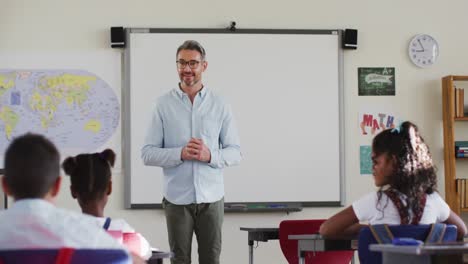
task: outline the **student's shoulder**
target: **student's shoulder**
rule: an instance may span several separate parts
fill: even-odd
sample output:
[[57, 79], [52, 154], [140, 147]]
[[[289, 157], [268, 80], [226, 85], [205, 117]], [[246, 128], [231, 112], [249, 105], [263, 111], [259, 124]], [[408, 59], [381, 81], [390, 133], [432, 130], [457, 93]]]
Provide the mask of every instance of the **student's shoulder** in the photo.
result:
[[66, 245], [71, 247], [80, 248], [117, 248], [122, 249], [123, 247], [118, 241], [113, 238], [103, 229], [102, 224], [99, 223], [99, 218], [62, 208], [56, 208], [53, 215], [49, 215], [54, 219], [53, 227], [54, 225], [54, 230], [60, 230], [61, 234], [68, 239]]
[[57, 214], [59, 214], [69, 221], [73, 221], [85, 224], [89, 224], [97, 226], [101, 225], [100, 224], [99, 218], [93, 216], [70, 210], [62, 208], [57, 208]]
[[[373, 201], [378, 199], [379, 195], [379, 191], [372, 191], [374, 192], [370, 192], [360, 197], [357, 201]], [[382, 195], [386, 195], [382, 192], [381, 191]]]
[[11, 213], [7, 210], [0, 210], [0, 222], [2, 222], [6, 220], [7, 219], [12, 217], [10, 216], [9, 218], [9, 214], [11, 215]]
[[123, 219], [119, 218], [115, 219], [112, 219], [111, 222], [110, 229], [113, 230], [120, 230], [123, 232], [135, 232], [135, 230], [128, 222]]
[[389, 198], [388, 197], [383, 191], [374, 191], [366, 194], [362, 196], [357, 200], [355, 200], [352, 204], [353, 208], [358, 207], [364, 209], [364, 208], [368, 208], [370, 206], [375, 209], [375, 205], [379, 202], [380, 203], [386, 204], [387, 203]]
[[444, 199], [443, 199], [437, 191], [435, 191], [432, 193], [427, 195], [427, 201], [436, 202], [443, 202], [445, 203]]

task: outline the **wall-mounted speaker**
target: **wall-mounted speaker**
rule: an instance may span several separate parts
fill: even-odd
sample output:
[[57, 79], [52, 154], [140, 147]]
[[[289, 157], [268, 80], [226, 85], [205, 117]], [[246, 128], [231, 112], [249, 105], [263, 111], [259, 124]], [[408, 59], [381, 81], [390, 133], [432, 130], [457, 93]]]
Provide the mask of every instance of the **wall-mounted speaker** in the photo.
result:
[[343, 49], [357, 49], [357, 44], [358, 30], [356, 29], [346, 29], [343, 31], [342, 44]]
[[111, 27], [110, 33], [111, 39], [111, 47], [114, 48], [125, 48], [126, 41], [125, 40], [125, 31], [123, 27]]

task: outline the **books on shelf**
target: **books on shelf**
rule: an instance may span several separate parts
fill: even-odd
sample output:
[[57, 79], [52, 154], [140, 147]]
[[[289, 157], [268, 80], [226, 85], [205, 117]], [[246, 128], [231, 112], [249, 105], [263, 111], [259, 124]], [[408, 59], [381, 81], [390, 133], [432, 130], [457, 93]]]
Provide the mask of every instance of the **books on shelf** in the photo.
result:
[[457, 147], [464, 149], [462, 148], [468, 148], [468, 141], [455, 141], [454, 143], [456, 148]]
[[464, 109], [463, 111], [464, 105], [464, 98], [462, 95], [462, 90], [464, 89], [454, 87], [455, 100], [454, 104], [455, 110], [454, 108], [455, 117], [463, 117], [464, 115]]
[[468, 141], [455, 141], [455, 157], [458, 158], [468, 158]]
[[465, 101], [464, 98], [465, 97], [464, 92], [464, 88], [456, 88], [456, 87], [454, 88], [455, 94], [455, 100], [454, 104], [455, 108], [455, 117], [464, 117], [465, 115], [464, 111], [465, 109], [464, 105]]
[[465, 179], [459, 178], [461, 179], [456, 179], [456, 186], [461, 208], [468, 208], [468, 203], [467, 186], [468, 182], [467, 179]]

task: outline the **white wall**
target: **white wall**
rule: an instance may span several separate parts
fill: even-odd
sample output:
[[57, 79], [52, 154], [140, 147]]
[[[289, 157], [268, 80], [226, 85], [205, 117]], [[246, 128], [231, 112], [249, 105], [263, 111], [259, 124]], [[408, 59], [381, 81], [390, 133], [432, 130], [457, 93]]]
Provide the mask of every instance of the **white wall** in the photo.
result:
[[[450, 74], [468, 74], [466, 66], [468, 62], [466, 16], [468, 2], [463, 0], [438, 1], [434, 0], [395, 1], [363, 0], [345, 1], [335, 0], [321, 1], [299, 0], [283, 1], [261, 0], [252, 1], [242, 0], [235, 1], [215, 0], [192, 1], [132, 0], [81, 0], [77, 1], [63, 0], [2, 0], [0, 11], [0, 52], [27, 51], [79, 51], [109, 49], [109, 27], [122, 25], [126, 27], [217, 28], [226, 27], [231, 20], [236, 20], [238, 28], [301, 28], [305, 29], [354, 28], [359, 30], [358, 50], [345, 52], [345, 62], [346, 182], [347, 204], [373, 189], [372, 177], [359, 175], [359, 132], [356, 119], [361, 105], [391, 104], [409, 119], [417, 123], [431, 148], [439, 171], [439, 189], [444, 194], [443, 171], [443, 148], [441, 98], [441, 77]], [[222, 263], [229, 264], [247, 262], [247, 234], [239, 231], [239, 226], [277, 226], [282, 219], [325, 218], [341, 208], [315, 208], [288, 215], [280, 213], [256, 214], [226, 214], [224, 232]], [[125, 218], [149, 239], [156, 246], [167, 250], [165, 221], [161, 212], [154, 210], [123, 210], [123, 175], [117, 173], [114, 178], [114, 193], [105, 213], [111, 216]], [[396, 97], [357, 97], [357, 67], [390, 66], [396, 68]], [[438, 62], [428, 69], [419, 69], [411, 64], [407, 55], [407, 48], [410, 38], [419, 33], [428, 33], [437, 39], [440, 45], [440, 56]], [[261, 243], [255, 252], [256, 263], [285, 263], [277, 242]], [[77, 209], [77, 204], [68, 196], [68, 178], [58, 202], [60, 206]]]

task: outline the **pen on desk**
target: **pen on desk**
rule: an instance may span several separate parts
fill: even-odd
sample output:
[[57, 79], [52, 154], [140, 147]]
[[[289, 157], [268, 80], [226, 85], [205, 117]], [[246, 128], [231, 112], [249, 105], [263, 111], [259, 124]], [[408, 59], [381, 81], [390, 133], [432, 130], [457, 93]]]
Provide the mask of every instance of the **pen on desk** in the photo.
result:
[[271, 208], [284, 208], [287, 206], [283, 204], [269, 204], [268, 207]]
[[250, 209], [259, 209], [266, 208], [268, 207], [264, 204], [249, 204], [247, 207]]

